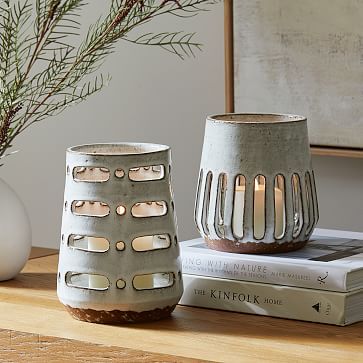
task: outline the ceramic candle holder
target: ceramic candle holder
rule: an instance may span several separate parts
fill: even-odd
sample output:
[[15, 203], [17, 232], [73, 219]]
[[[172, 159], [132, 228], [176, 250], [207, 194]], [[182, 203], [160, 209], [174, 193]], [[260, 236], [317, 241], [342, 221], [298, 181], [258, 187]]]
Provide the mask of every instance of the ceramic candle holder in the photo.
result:
[[59, 299], [76, 319], [99, 323], [115, 323], [132, 322], [161, 319], [170, 315], [182, 295], [182, 283], [173, 199], [170, 181], [170, 148], [164, 145], [123, 143], [125, 144], [100, 144], [76, 146], [67, 150], [66, 179], [57, 290]]
[[197, 227], [210, 248], [222, 251], [241, 253], [270, 253], [296, 250], [306, 244], [318, 220], [318, 205], [309, 147], [306, 118], [301, 116], [273, 114], [227, 114], [207, 117], [195, 209], [195, 219]]

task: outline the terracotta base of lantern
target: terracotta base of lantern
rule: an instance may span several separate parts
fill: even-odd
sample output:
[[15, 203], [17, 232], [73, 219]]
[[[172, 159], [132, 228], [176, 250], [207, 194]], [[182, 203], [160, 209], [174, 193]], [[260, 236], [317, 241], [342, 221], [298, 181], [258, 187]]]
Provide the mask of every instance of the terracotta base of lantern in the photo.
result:
[[245, 242], [241, 243], [237, 241], [228, 240], [228, 239], [213, 240], [205, 239], [206, 242], [209, 248], [223, 252], [237, 253], [258, 254], [268, 254], [286, 252], [294, 251], [299, 249], [305, 246], [308, 241], [290, 242], [281, 243], [275, 242], [271, 243], [255, 242]]
[[89, 309], [74, 308], [68, 305], [65, 305], [66, 309], [75, 319], [79, 320], [93, 323], [106, 324], [118, 324], [133, 323], [154, 321], [164, 319], [169, 317], [175, 308], [176, 305], [170, 306], [163, 308], [159, 308], [152, 310], [142, 312], [114, 310], [110, 311], [100, 311]]

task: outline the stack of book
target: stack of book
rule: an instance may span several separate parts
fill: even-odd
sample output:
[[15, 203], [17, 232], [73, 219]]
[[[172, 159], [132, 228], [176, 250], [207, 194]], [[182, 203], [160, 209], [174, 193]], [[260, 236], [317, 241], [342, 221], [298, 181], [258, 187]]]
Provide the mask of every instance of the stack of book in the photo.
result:
[[185, 305], [286, 318], [339, 325], [347, 325], [363, 320], [363, 233], [323, 230], [317, 229], [306, 247], [297, 251], [271, 255], [255, 255], [224, 253], [209, 249], [201, 238], [189, 241], [181, 242], [181, 254], [183, 271], [184, 291], [180, 304]]

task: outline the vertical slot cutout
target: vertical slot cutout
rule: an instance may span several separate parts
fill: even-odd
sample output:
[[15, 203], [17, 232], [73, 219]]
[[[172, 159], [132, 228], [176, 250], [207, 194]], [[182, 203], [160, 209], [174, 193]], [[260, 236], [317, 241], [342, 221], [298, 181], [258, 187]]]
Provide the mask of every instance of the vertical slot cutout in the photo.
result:
[[237, 238], [242, 238], [244, 234], [244, 218], [245, 200], [246, 180], [243, 175], [238, 175], [235, 180], [234, 197], [233, 208], [232, 227], [233, 235]]
[[195, 225], [199, 226], [198, 225], [198, 220], [199, 210], [201, 203], [200, 198], [201, 192], [201, 188], [203, 177], [203, 169], [201, 169], [199, 175], [197, 191], [196, 195], [194, 211], [194, 217]]
[[72, 202], [72, 213], [75, 215], [83, 216], [98, 217], [104, 217], [110, 214], [110, 209], [108, 205], [102, 202], [96, 201], [84, 201], [76, 200]]
[[221, 238], [224, 238], [225, 234], [225, 222], [224, 218], [225, 212], [225, 203], [227, 184], [227, 177], [225, 173], [221, 173], [218, 178], [217, 195], [216, 208], [215, 219], [215, 223], [217, 235]]
[[174, 284], [174, 274], [171, 272], [163, 273], [155, 273], [139, 275], [136, 275], [133, 280], [133, 285], [136, 290], [146, 290], [163, 288], [170, 287]]
[[168, 210], [167, 203], [164, 201], [153, 201], [149, 202], [143, 202], [137, 203], [133, 206], [131, 210], [132, 216], [133, 216], [137, 218], [154, 217], [163, 216], [167, 214]]
[[207, 221], [208, 221], [209, 210], [210, 200], [211, 187], [213, 176], [212, 172], [210, 170], [207, 174], [206, 178], [204, 194], [202, 210], [202, 225], [203, 231], [205, 235], [209, 236], [209, 230]]
[[133, 181], [147, 181], [160, 180], [164, 178], [165, 174], [165, 169], [163, 165], [153, 165], [149, 166], [145, 166], [132, 168], [129, 171], [129, 179]]
[[301, 186], [300, 179], [298, 174], [293, 174], [292, 179], [293, 202], [293, 213], [294, 223], [293, 234], [293, 238], [295, 238], [300, 234], [302, 227], [303, 223], [302, 202]]
[[78, 182], [104, 182], [108, 181], [110, 177], [110, 173], [109, 169], [101, 167], [88, 167], [78, 166], [73, 168], [73, 179]]
[[305, 176], [306, 194], [307, 199], [308, 217], [308, 221], [306, 221], [307, 224], [306, 235], [310, 234], [312, 227], [314, 223], [314, 211], [312, 190], [313, 190], [311, 179], [311, 176], [309, 172], [306, 172]]
[[157, 235], [149, 235], [135, 238], [132, 242], [132, 247], [135, 251], [142, 252], [156, 250], [169, 248], [171, 244], [170, 238], [168, 234], [161, 234]]
[[274, 237], [277, 239], [281, 239], [285, 235], [286, 227], [286, 213], [285, 190], [285, 179], [283, 175], [279, 174], [275, 177], [274, 186], [274, 218], [275, 222], [274, 233]]
[[254, 201], [253, 205], [254, 219], [254, 238], [258, 239], [258, 240], [263, 238], [265, 234], [265, 225], [266, 213], [265, 196], [266, 180], [263, 175], [257, 175], [254, 181], [254, 196], [253, 201]]

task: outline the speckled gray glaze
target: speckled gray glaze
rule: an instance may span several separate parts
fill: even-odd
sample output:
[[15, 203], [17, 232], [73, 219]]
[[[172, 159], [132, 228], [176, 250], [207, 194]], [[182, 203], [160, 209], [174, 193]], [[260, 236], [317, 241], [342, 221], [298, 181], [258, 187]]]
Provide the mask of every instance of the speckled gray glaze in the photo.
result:
[[[182, 292], [181, 268], [177, 238], [177, 230], [170, 176], [170, 148], [162, 145], [122, 143], [124, 144], [102, 144], [77, 146], [67, 150], [65, 190], [57, 290], [60, 301], [65, 305], [74, 309], [90, 309], [97, 312], [142, 312], [173, 307], [180, 299]], [[87, 274], [99, 274], [107, 277], [110, 284], [108, 290], [100, 291], [69, 286], [66, 282], [66, 274], [71, 271]], [[174, 279], [173, 286], [147, 290], [136, 290], [132, 282], [135, 275], [156, 273], [167, 272], [173, 273]], [[110, 243], [110, 249], [103, 253], [79, 250], [68, 245], [68, 239], [71, 234], [100, 237], [106, 238]], [[171, 243], [170, 248], [141, 252], [134, 251], [130, 244], [135, 237], [167, 233], [170, 237]], [[73, 213], [71, 209], [72, 202], [76, 200], [99, 201], [107, 203], [110, 208], [110, 214], [104, 217], [80, 216]], [[135, 218], [130, 212], [133, 204], [146, 201], [165, 201], [168, 208], [166, 215], [146, 218]], [[100, 183], [75, 181], [73, 175], [74, 167], [101, 167], [110, 169], [110, 177], [108, 181]], [[131, 181], [128, 176], [128, 171], [132, 168], [149, 165], [163, 165], [165, 171], [162, 180], [142, 181]], [[121, 216], [116, 214], [116, 207], [123, 204], [127, 212]], [[121, 178], [115, 177], [115, 169], [124, 169], [125, 176]], [[115, 248], [118, 241], [123, 241], [126, 246], [121, 252]], [[126, 284], [124, 288], [117, 288], [116, 283], [118, 279], [124, 280]]]
[[[311, 162], [306, 118], [301, 116], [269, 114], [227, 114], [208, 117], [206, 121], [204, 142], [200, 170], [200, 176], [195, 208], [195, 218], [196, 224], [202, 236], [208, 241], [224, 241], [230, 244], [231, 248], [222, 248], [226, 251], [245, 252], [244, 247], [247, 243], [283, 245], [287, 243], [291, 246], [308, 240], [318, 219], [318, 209], [314, 178]], [[255, 239], [253, 231], [254, 193], [254, 180], [257, 175], [263, 175], [266, 181], [265, 208], [265, 233], [262, 239]], [[246, 181], [245, 190], [245, 200], [243, 228], [243, 238], [236, 238], [232, 226], [235, 180], [238, 175], [243, 175]], [[283, 175], [285, 182], [285, 232], [281, 238], [277, 239], [274, 235], [275, 224], [274, 185], [275, 178], [278, 174]], [[295, 173], [300, 178], [303, 223], [297, 236], [293, 236], [294, 222], [292, 178]], [[217, 214], [218, 194], [218, 178], [223, 172], [226, 176], [226, 187], [221, 216]], [[212, 173], [212, 178], [209, 195], [206, 195], [206, 182], [208, 173]], [[310, 179], [309, 194], [306, 179], [307, 172]]]

